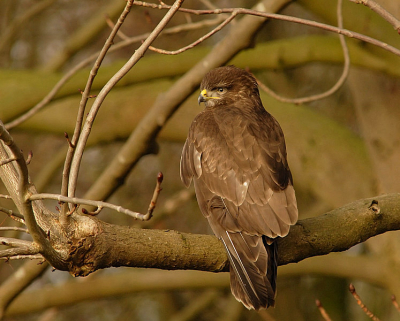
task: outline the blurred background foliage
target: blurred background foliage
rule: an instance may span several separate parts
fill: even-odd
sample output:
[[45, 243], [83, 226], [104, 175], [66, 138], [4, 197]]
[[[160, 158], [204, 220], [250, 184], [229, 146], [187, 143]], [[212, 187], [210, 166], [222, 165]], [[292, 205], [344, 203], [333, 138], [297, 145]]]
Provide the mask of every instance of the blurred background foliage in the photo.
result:
[[[305, 105], [281, 103], [262, 92], [264, 107], [278, 119], [286, 135], [289, 160], [292, 169], [301, 218], [319, 215], [355, 200], [400, 190], [400, 109], [400, 58], [381, 49], [347, 38], [350, 51], [351, 69], [344, 86], [328, 98]], [[91, 284], [95, 293], [96, 280], [110, 284], [110, 289], [98, 295], [83, 297], [79, 303], [63, 303], [62, 295], [54, 307], [38, 311], [11, 305], [7, 320], [295, 320], [322, 320], [314, 301], [318, 298], [334, 320], [369, 320], [348, 292], [348, 284], [353, 281], [365, 304], [383, 320], [399, 320], [399, 315], [390, 302], [391, 290], [383, 287], [384, 269], [377, 269], [367, 283], [364, 273], [365, 266], [340, 266], [341, 255], [334, 260], [319, 259], [319, 274], [303, 271], [301, 262], [287, 273], [284, 267], [279, 268], [277, 307], [262, 313], [246, 310], [231, 297], [227, 278], [215, 288], [205, 281], [203, 286], [182, 282], [177, 288], [160, 284], [116, 294], [112, 289], [116, 276], [136, 278], [148, 277], [157, 280], [159, 271], [139, 271], [135, 274], [123, 268], [99, 271], [83, 279], [74, 279], [65, 272], [47, 272], [30, 286], [24, 294], [37, 293], [48, 291], [60, 294], [68, 284]], [[28, 110], [44, 97], [65, 72], [101, 48], [110, 31], [105, 16], [115, 21], [125, 5], [124, 0], [2, 0], [0, 14], [0, 118], [5, 124]], [[107, 97], [96, 120], [80, 173], [77, 196], [83, 195], [117, 153], [124, 141], [157, 99], [183, 74], [199, 61], [228, 31], [223, 30], [199, 46], [178, 56], [164, 56], [148, 51], [144, 57]], [[343, 56], [337, 36], [318, 29], [286, 22], [270, 20], [259, 31], [252, 47], [236, 56], [231, 62], [242, 68], [249, 68], [257, 77], [274, 90], [287, 97], [301, 97], [322, 92], [334, 84], [343, 70]], [[99, 218], [116, 224], [199, 233], [212, 233], [199, 211], [192, 189], [184, 189], [179, 177], [179, 161], [182, 146], [192, 119], [200, 110], [194, 93], [178, 110], [158, 136], [158, 153], [144, 156], [127, 177], [123, 186], [108, 201], [144, 213], [151, 197], [157, 172], [162, 171], [165, 177], [162, 194], [153, 219], [148, 223], [139, 223], [126, 216], [104, 210]], [[16, 142], [26, 152], [32, 149], [34, 156], [29, 168], [32, 180], [41, 192], [59, 193], [63, 161], [67, 146], [63, 132], [72, 134], [80, 96], [79, 89], [84, 89], [89, 69], [84, 69], [70, 79], [46, 108], [11, 131]], [[344, 0], [344, 27], [365, 34], [400, 48], [400, 38], [390, 25], [367, 8]], [[383, 261], [394, 266], [400, 265], [400, 241], [398, 232], [390, 232], [375, 238], [346, 252], [343, 256], [360, 256]], [[336, 0], [300, 0], [288, 4], [280, 13], [336, 25]], [[122, 28], [124, 35], [132, 37], [151, 31], [166, 12], [134, 6]], [[95, 81], [92, 94], [96, 93], [141, 43], [137, 43], [108, 54]], [[213, 27], [208, 27], [159, 37], [153, 46], [173, 50], [191, 43]], [[217, 0], [211, 3], [217, 7], [252, 7], [257, 1], [237, 0], [233, 1]], [[0, 282], [4, 282], [22, 262], [0, 262]], [[204, 20], [208, 17], [178, 13], [169, 26]], [[397, 1], [379, 0], [380, 4], [400, 19], [400, 6]], [[183, 7], [194, 8], [207, 8], [204, 1], [186, 0]], [[0, 213], [0, 226], [15, 224]], [[162, 273], [164, 279], [184, 271]], [[1, 201], [1, 206], [10, 207], [11, 202]], [[202, 279], [204, 274], [195, 274], [191, 278]], [[66, 291], [65, 296], [75, 295]]]

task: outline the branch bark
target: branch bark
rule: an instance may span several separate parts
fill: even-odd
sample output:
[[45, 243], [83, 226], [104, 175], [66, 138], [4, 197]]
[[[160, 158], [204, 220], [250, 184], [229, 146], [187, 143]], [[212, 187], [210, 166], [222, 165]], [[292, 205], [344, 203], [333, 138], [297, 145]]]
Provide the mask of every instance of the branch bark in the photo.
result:
[[[228, 262], [224, 248], [216, 237], [208, 235], [197, 235], [174, 231], [146, 230], [108, 224], [95, 218], [91, 218], [93, 228], [91, 235], [77, 239], [71, 239], [68, 245], [70, 257], [68, 269], [74, 276], [85, 276], [98, 269], [122, 266], [156, 268], [172, 270], [179, 269], [187, 269], [217, 272], [227, 271]], [[288, 236], [278, 240], [279, 254], [279, 265], [298, 262], [306, 258], [345, 250], [374, 236], [388, 231], [400, 229], [400, 194], [389, 194], [373, 198], [360, 200], [337, 209], [318, 217], [299, 221], [291, 230]], [[372, 201], [377, 201], [379, 209], [370, 207]]]
[[[83, 282], [67, 282], [57, 286], [49, 285], [39, 290], [23, 293], [12, 303], [6, 313], [7, 316], [37, 312], [52, 307], [56, 307], [81, 303], [86, 300], [93, 300], [147, 291], [165, 291], [183, 289], [227, 288], [229, 284], [229, 277], [227, 273], [208, 273], [197, 271], [176, 271], [172, 273], [168, 271], [131, 269], [117, 274], [105, 275], [98, 275]], [[278, 281], [283, 278], [308, 274], [319, 275], [325, 275], [362, 280], [388, 289], [390, 293], [400, 297], [400, 279], [396, 271], [398, 267], [386, 259], [369, 256], [353, 256], [339, 253], [326, 256], [314, 257], [303, 261], [297, 264], [289, 264], [278, 269]]]

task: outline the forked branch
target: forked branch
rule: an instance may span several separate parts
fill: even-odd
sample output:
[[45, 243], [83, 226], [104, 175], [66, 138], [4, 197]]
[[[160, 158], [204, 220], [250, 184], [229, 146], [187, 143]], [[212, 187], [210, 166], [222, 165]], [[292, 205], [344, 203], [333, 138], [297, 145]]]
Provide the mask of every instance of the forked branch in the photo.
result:
[[[144, 221], [148, 221], [151, 217], [157, 202], [158, 197], [161, 191], [161, 185], [163, 178], [161, 171], [157, 177], [157, 183], [151, 200], [149, 206], [148, 211], [144, 214], [132, 211], [128, 209], [109, 203], [101, 201], [90, 200], [79, 198], [68, 197], [58, 194], [40, 193], [42, 194], [34, 194], [29, 197], [31, 201], [48, 199], [52, 200], [56, 200], [61, 203], [68, 203], [80, 205], [85, 205], [92, 206], [99, 209], [108, 208], [127, 215], [139, 220]], [[90, 214], [86, 211], [82, 210], [86, 214]], [[99, 214], [97, 210], [95, 214]]]

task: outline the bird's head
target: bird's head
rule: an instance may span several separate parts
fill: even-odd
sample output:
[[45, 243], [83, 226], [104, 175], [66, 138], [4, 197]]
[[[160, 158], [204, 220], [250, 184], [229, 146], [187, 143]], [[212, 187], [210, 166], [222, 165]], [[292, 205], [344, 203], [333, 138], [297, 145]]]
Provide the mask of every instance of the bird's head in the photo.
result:
[[248, 98], [253, 99], [259, 99], [259, 95], [257, 83], [254, 77], [249, 72], [231, 65], [213, 69], [206, 74], [203, 79], [200, 86], [201, 91], [198, 99], [198, 103], [204, 102], [206, 107], [213, 107], [221, 105], [233, 104], [239, 100]]

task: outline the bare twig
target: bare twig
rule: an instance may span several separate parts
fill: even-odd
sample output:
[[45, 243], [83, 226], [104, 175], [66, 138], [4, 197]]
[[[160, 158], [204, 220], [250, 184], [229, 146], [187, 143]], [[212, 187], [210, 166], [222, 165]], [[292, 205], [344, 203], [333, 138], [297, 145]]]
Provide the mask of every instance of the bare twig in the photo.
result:
[[[106, 15], [105, 19], [108, 26], [112, 29], [116, 26], [115, 25], [113, 21], [107, 16]], [[123, 40], [128, 40], [131, 38], [126, 35], [120, 30], [119, 30], [117, 34], [117, 36], [118, 36]]]
[[[344, 60], [344, 67], [341, 75], [337, 82], [328, 90], [322, 93], [305, 97], [299, 98], [287, 98], [277, 94], [258, 79], [257, 78], [257, 82], [260, 88], [273, 97], [279, 101], [296, 104], [301, 104], [310, 102], [322, 99], [327, 97], [331, 95], [337, 91], [341, 87], [345, 81], [348, 75], [350, 68], [350, 60], [349, 51], [344, 37], [342, 34], [338, 34], [343, 52]], [[343, 28], [342, 0], [338, 0], [337, 5], [338, 28]]]
[[357, 4], [362, 4], [370, 8], [370, 9], [378, 14], [392, 25], [397, 32], [400, 33], [400, 21], [387, 11], [381, 6], [379, 4], [372, 0], [348, 0]]
[[375, 316], [363, 303], [361, 299], [357, 293], [353, 284], [350, 284], [349, 289], [350, 293], [352, 294], [355, 299], [357, 303], [365, 313], [368, 317], [375, 321], [380, 321], [380, 319]]
[[326, 311], [322, 305], [321, 301], [317, 299], [316, 299], [315, 303], [318, 308], [321, 315], [325, 321], [331, 321], [331, 319]]
[[196, 46], [210, 37], [219, 31], [229, 23], [237, 16], [237, 12], [234, 12], [218, 26], [213, 29], [213, 30], [197, 40], [191, 44], [180, 49], [179, 50], [171, 51], [164, 50], [149, 46], [149, 50], [155, 51], [155, 52], [168, 55], [175, 55], [179, 54]]
[[[39, 194], [34, 194], [29, 197], [31, 201], [48, 199], [52, 200], [56, 200], [60, 202], [66, 203], [86, 205], [90, 206], [108, 208], [112, 209], [116, 211], [130, 216], [136, 219], [144, 221], [148, 220], [150, 217], [149, 213], [143, 214], [129, 210], [117, 205], [100, 201], [89, 200], [80, 198], [70, 197], [64, 196], [59, 194], [41, 193]], [[91, 214], [85, 210], [84, 214]]]
[[[33, 116], [49, 103], [50, 103], [57, 93], [71, 77], [75, 75], [79, 70], [85, 67], [99, 56], [100, 52], [97, 52], [79, 63], [65, 74], [45, 97], [37, 104], [21, 116], [6, 124], [5, 125], [6, 129], [9, 130], [19, 125]], [[224, 20], [224, 16], [217, 16], [216, 18], [203, 20], [203, 21], [180, 25], [164, 29], [160, 35], [164, 35], [175, 34], [181, 32], [212, 26]], [[108, 52], [112, 52], [120, 49], [132, 44], [140, 42], [147, 38], [151, 33], [146, 33], [141, 35], [133, 37], [113, 45]]]
[[0, 161], [0, 166], [6, 165], [7, 164], [11, 162], [16, 160], [16, 158], [14, 157]]
[[12, 199], [13, 198], [9, 195], [0, 194], [0, 198], [8, 199]]
[[71, 163], [68, 182], [68, 196], [73, 197], [75, 194], [76, 187], [80, 164], [87, 141], [90, 134], [92, 125], [99, 109], [104, 100], [110, 91], [118, 82], [143, 56], [151, 44], [157, 37], [166, 25], [172, 18], [182, 4], [183, 0], [176, 0], [174, 4], [168, 12], [154, 29], [149, 36], [135, 52], [128, 61], [107, 83], [100, 92], [96, 98], [87, 117], [77, 144]]
[[0, 250], [0, 258], [9, 258], [17, 256], [31, 255], [35, 255], [39, 254], [39, 247], [34, 245], [36, 244], [32, 242], [30, 246], [16, 247], [3, 250]]
[[391, 299], [392, 303], [398, 312], [400, 312], [400, 308], [398, 303], [396, 299], [396, 296], [394, 295], [392, 295]]
[[[120, 186], [124, 178], [142, 156], [149, 152], [150, 147], [153, 143], [160, 130], [181, 104], [198, 86], [207, 71], [213, 68], [223, 65], [233, 58], [237, 53], [251, 45], [254, 36], [266, 19], [252, 16], [245, 16], [234, 26], [232, 26], [225, 37], [212, 48], [211, 52], [205, 56], [183, 76], [178, 80], [156, 101], [143, 118], [129, 137], [125, 144], [89, 190], [86, 197], [92, 199], [105, 199]], [[256, 7], [262, 7], [266, 10], [271, 11], [275, 11], [287, 4], [288, 0], [271, 1], [264, 1], [257, 2]], [[103, 188], [107, 185], [107, 189]]]
[[[242, 8], [226, 8], [211, 10], [201, 10], [181, 8], [180, 11], [197, 15], [230, 13], [237, 12], [237, 14], [241, 14], [250, 15], [273, 19], [296, 23], [318, 28], [331, 32], [341, 34], [345, 36], [367, 42], [386, 50], [400, 57], [400, 50], [383, 42], [356, 32], [313, 21], [300, 18], [282, 15], [281, 14], [269, 13], [255, 10]], [[148, 7], [156, 9], [168, 9], [171, 7], [167, 5], [156, 5], [156, 4], [139, 1], [135, 1], [134, 4], [140, 6]]]
[[6, 208], [0, 207], [0, 212], [4, 212], [5, 213], [12, 219], [23, 224], [25, 224], [25, 222], [23, 217], [24, 216], [19, 213], [17, 213], [11, 210]]
[[[5, 126], [8, 130], [20, 124], [30, 118], [50, 102], [63, 85], [79, 70], [83, 68], [98, 57], [99, 53], [95, 53], [81, 62], [73, 68], [66, 74], [62, 78], [44, 98], [36, 105], [27, 112], [14, 120], [6, 124]], [[215, 18], [189, 24], [181, 25], [166, 29], [162, 31], [163, 35], [176, 33], [184, 31], [196, 29], [217, 24], [225, 18], [222, 16]], [[145, 34], [127, 39], [115, 45], [109, 49], [109, 52], [115, 51], [131, 44], [139, 42], [148, 37], [150, 33]], [[391, 23], [397, 28], [398, 22], [397, 20], [391, 21], [391, 18], [385, 18], [386, 16], [391, 15], [380, 7], [379, 14]], [[135, 4], [141, 5], [154, 8], [158, 7], [157, 5], [136, 1]], [[370, 0], [365, 1], [357, 0], [349, 0], [358, 3], [369, 4], [373, 4], [374, 2]], [[200, 14], [213, 13], [217, 13], [218, 8], [210, 12], [205, 10]], [[191, 13], [198, 14], [192, 11], [194, 10], [184, 9], [180, 10], [187, 10]], [[357, 38], [358, 33], [354, 33], [354, 37]], [[346, 36], [352, 37], [347, 32]], [[165, 5], [164, 9], [169, 7]], [[281, 18], [275, 17], [276, 20]], [[380, 43], [384, 46], [387, 44]], [[284, 21], [284, 18], [280, 19]]]
[[30, 151], [27, 158], [25, 162], [26, 162], [26, 165], [29, 165], [33, 157], [33, 153], [34, 152]]
[[84, 208], [82, 208], [82, 213], [87, 215], [91, 215], [94, 216], [99, 214], [103, 208], [101, 205], [100, 207], [99, 207], [94, 211], [89, 211]]
[[0, 227], [0, 231], [18, 231], [23, 232], [29, 234], [29, 230], [25, 228], [17, 227]]
[[171, 215], [176, 212], [179, 207], [183, 204], [188, 202], [191, 198], [195, 196], [194, 189], [183, 189], [178, 192], [170, 197], [164, 203], [162, 209], [158, 208], [156, 216], [152, 220], [145, 223], [142, 226], [146, 227], [150, 225], [154, 226], [154, 224], [160, 221], [166, 217], [166, 216]]
[[[126, 209], [120, 206], [105, 202], [84, 199], [72, 197], [67, 197], [62, 195], [56, 194], [47, 194], [49, 193], [35, 194], [31, 195], [29, 199], [32, 201], [39, 200], [50, 199], [65, 203], [78, 204], [93, 206], [99, 208], [109, 208], [121, 213], [128, 215], [134, 218], [142, 221], [146, 221], [150, 219], [154, 210], [159, 195], [161, 191], [161, 185], [163, 178], [162, 173], [159, 173], [157, 179], [157, 183], [151, 200], [149, 206], [147, 213], [143, 214]], [[86, 209], [84, 213], [91, 214]]]
[[34, 260], [32, 259], [38, 260], [42, 260], [44, 259], [42, 255], [40, 254], [22, 254], [22, 255], [4, 256], [0, 256], [0, 259], [5, 260], [16, 260], [27, 259]]
[[29, 241], [18, 239], [4, 237], [0, 237], [0, 244], [12, 247], [24, 247], [28, 248], [32, 246], [33, 242]]
[[[94, 79], [107, 52], [112, 45], [115, 37], [119, 29], [122, 25], [132, 6], [133, 0], [129, 0], [126, 5], [123, 11], [105, 43], [92, 68], [81, 99], [78, 112], [77, 119], [73, 136], [70, 143], [75, 147], [80, 138], [85, 109], [92, 85]], [[72, 166], [72, 162], [76, 157], [80, 160], [82, 156], [83, 150], [72, 148], [70, 144], [64, 165], [62, 181], [61, 194], [65, 196], [70, 195], [72, 198], [75, 194], [77, 174], [79, 168], [79, 164]], [[63, 216], [62, 219], [64, 219], [68, 208], [63, 207], [61, 215]], [[72, 170], [72, 176], [70, 175]], [[92, 122], [90, 122], [90, 127]], [[70, 185], [71, 178], [72, 180]]]

